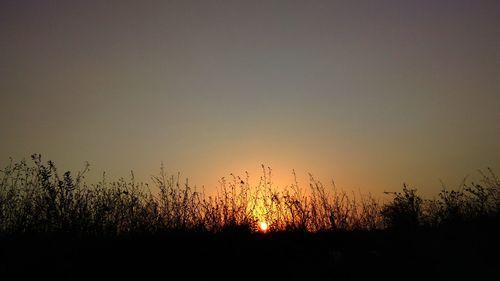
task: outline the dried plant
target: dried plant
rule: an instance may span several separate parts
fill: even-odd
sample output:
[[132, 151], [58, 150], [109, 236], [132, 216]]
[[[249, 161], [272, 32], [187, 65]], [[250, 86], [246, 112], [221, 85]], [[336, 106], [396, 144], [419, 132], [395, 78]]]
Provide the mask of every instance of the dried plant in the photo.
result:
[[482, 180], [478, 183], [464, 184], [462, 189], [454, 192], [443, 188], [438, 199], [426, 200], [417, 195], [417, 191], [404, 185], [402, 192], [392, 192], [393, 200], [382, 205], [371, 195], [349, 193], [336, 187], [334, 183], [328, 188], [309, 174], [309, 188], [300, 187], [294, 170], [294, 181], [291, 185], [279, 188], [273, 184], [271, 168], [262, 166], [262, 175], [257, 185], [251, 185], [248, 173], [243, 177], [231, 174], [229, 178], [222, 178], [215, 194], [209, 195], [192, 187], [187, 180], [181, 182], [180, 174], [168, 176], [162, 164], [159, 174], [152, 177], [153, 186], [159, 191], [152, 193], [148, 184], [136, 182], [132, 172], [129, 180], [122, 179], [112, 182], [107, 182], [105, 173], [99, 182], [89, 185], [83, 180], [89, 169], [88, 163], [75, 177], [69, 171], [60, 175], [54, 163], [50, 161], [44, 163], [40, 155], [34, 153], [31, 164], [25, 161], [16, 162], [12, 161], [0, 172], [0, 233], [49, 233], [60, 232], [84, 235], [118, 235], [134, 233], [152, 233], [174, 231], [190, 231], [213, 232], [230, 231], [245, 232], [258, 231], [259, 223], [266, 222], [270, 231], [323, 232], [352, 230], [399, 229], [413, 229], [419, 227], [437, 227], [487, 219], [497, 218], [500, 207], [500, 181], [490, 169], [487, 174], [481, 172]]

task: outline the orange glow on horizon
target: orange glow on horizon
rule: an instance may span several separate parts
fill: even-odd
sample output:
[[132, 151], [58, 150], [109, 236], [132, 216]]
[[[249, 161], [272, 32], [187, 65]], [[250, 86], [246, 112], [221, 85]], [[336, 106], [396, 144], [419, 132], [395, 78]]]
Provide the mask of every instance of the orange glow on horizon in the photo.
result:
[[267, 232], [269, 225], [265, 222], [261, 221], [259, 224], [259, 227], [262, 232]]

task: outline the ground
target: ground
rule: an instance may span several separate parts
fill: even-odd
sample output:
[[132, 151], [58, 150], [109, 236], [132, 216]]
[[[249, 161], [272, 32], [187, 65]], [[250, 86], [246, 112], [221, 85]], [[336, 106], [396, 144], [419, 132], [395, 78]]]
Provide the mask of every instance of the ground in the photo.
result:
[[68, 235], [38, 235], [6, 236], [1, 239], [0, 270], [3, 276], [20, 278], [27, 275], [60, 277], [67, 279], [104, 277], [116, 279], [122, 277], [159, 277], [166, 280], [184, 280], [241, 279], [262, 280], [266, 279], [291, 280], [360, 280], [373, 279], [426, 280], [430, 279], [453, 280], [485, 280], [500, 275], [498, 229], [465, 230], [364, 231], [321, 233], [259, 233], [231, 232], [215, 234], [203, 233], [168, 233], [152, 235], [131, 235], [120, 237], [76, 237]]

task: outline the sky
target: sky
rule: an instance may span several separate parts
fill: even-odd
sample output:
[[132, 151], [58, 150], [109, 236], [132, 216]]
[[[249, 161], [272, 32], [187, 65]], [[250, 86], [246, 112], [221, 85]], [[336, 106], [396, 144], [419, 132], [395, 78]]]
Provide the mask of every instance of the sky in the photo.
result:
[[0, 1], [0, 165], [5, 166], [11, 157], [18, 161], [38, 152], [47, 160], [52, 159], [61, 169], [77, 171], [88, 161], [91, 165], [88, 181], [98, 180], [105, 170], [108, 178], [127, 177], [132, 169], [137, 179], [147, 181], [164, 162], [166, 172], [189, 177], [190, 184], [214, 191], [220, 177], [248, 172], [253, 182], [259, 181], [261, 163], [273, 169], [273, 182], [280, 187], [293, 183], [292, 168], [296, 171], [301, 185], [306, 186], [308, 171], [327, 185], [333, 179], [337, 187], [379, 195], [384, 191], [399, 190], [403, 182], [416, 187], [425, 195], [437, 194], [443, 182], [453, 189], [466, 176], [490, 167], [500, 175], [500, 1], [104, 1], [8, 1]]

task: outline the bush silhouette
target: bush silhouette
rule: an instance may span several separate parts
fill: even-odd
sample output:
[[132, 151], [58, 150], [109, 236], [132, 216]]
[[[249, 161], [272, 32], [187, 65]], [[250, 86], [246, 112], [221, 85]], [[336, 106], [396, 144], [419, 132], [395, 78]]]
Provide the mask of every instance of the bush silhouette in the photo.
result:
[[422, 198], [417, 195], [417, 190], [408, 188], [404, 183], [402, 192], [387, 192], [388, 194], [392, 194], [394, 197], [392, 202], [390, 202], [383, 206], [381, 212], [386, 226], [392, 229], [414, 229], [420, 226], [422, 217], [422, 204], [423, 202]]
[[0, 232], [5, 234], [12, 233], [72, 233], [82, 235], [114, 236], [135, 233], [153, 233], [175, 231], [214, 232], [246, 232], [259, 231], [258, 224], [265, 221], [271, 231], [306, 232], [328, 232], [352, 230], [370, 230], [385, 229], [410, 230], [422, 227], [439, 227], [485, 221], [489, 223], [497, 223], [500, 206], [500, 182], [493, 172], [483, 173], [481, 182], [467, 184], [459, 191], [442, 190], [437, 199], [425, 200], [417, 195], [417, 190], [404, 185], [401, 192], [387, 192], [392, 196], [392, 200], [382, 205], [370, 195], [351, 195], [334, 187], [326, 188], [310, 174], [309, 189], [303, 189], [296, 181], [289, 186], [280, 189], [271, 183], [272, 169], [262, 166], [262, 175], [258, 184], [254, 186], [250, 185], [248, 174], [243, 178], [231, 174], [230, 179], [222, 178], [216, 194], [208, 195], [190, 186], [188, 180], [181, 184], [180, 175], [167, 175], [162, 166], [159, 175], [152, 177], [152, 183], [159, 191], [153, 194], [147, 184], [135, 182], [133, 172], [129, 180], [122, 179], [107, 183], [105, 176], [96, 184], [87, 184], [84, 179], [88, 166], [74, 176], [68, 171], [60, 175], [54, 163], [50, 161], [44, 163], [39, 154], [34, 154], [30, 165], [26, 161], [12, 162], [0, 172]]

